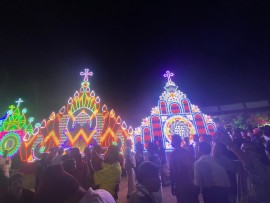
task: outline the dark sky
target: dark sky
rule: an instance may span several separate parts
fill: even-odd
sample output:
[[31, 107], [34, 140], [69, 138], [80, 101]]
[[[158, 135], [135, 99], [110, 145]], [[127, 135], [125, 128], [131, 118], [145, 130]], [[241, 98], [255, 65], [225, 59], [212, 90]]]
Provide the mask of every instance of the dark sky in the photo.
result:
[[9, 104], [21, 96], [25, 101], [24, 106], [29, 109], [29, 114], [35, 117], [38, 121], [49, 116], [52, 111], [58, 111], [80, 86], [82, 78], [78, 73], [87, 66], [95, 73], [91, 80], [91, 88], [101, 97], [101, 101], [105, 103], [130, 124], [138, 126], [142, 118], [148, 115], [152, 107], [156, 105], [166, 81], [162, 76], [167, 69], [175, 73], [174, 80], [182, 91], [188, 95], [192, 103], [202, 106], [206, 106], [264, 99], [269, 99], [270, 77], [268, 70], [270, 66], [270, 4], [268, 0], [190, 1], [181, 2], [157, 1], [148, 4], [138, 1], [100, 1], [84, 3], [77, 1], [70, 3], [60, 3], [45, 1], [34, 1], [30, 3], [23, 1], [1, 1], [0, 10], [0, 113], [4, 114]]

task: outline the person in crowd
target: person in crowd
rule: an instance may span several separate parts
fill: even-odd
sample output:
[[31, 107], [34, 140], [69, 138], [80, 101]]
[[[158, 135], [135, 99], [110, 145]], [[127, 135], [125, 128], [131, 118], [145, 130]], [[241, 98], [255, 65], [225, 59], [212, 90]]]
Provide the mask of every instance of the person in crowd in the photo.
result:
[[114, 199], [109, 192], [102, 189], [94, 190], [90, 187], [88, 190], [84, 190], [80, 185], [77, 179], [72, 176], [64, 171], [61, 165], [55, 165], [49, 167], [45, 172], [43, 177], [37, 190], [35, 197], [35, 203], [76, 203], [115, 203]]
[[122, 174], [124, 172], [123, 168], [124, 170], [124, 156], [122, 150], [122, 144], [123, 144], [121, 139], [118, 138], [117, 141], [116, 146], [118, 147], [119, 153], [119, 162], [122, 170]]
[[161, 176], [162, 186], [166, 186], [170, 184], [170, 174], [167, 163], [167, 157], [164, 146], [163, 147], [163, 142], [160, 138], [158, 139], [157, 139], [156, 143], [158, 147], [158, 155], [160, 159], [161, 165], [161, 170], [160, 168], [161, 174]]
[[1, 202], [6, 203], [33, 203], [34, 201], [34, 192], [27, 190], [22, 187], [23, 181], [23, 174], [19, 173], [12, 175], [9, 180], [9, 191]]
[[48, 153], [44, 153], [41, 155], [41, 159], [36, 161], [36, 169], [35, 176], [36, 174], [35, 180], [36, 178], [35, 183], [35, 188], [37, 188], [41, 179], [42, 176], [44, 172], [49, 165], [48, 161], [47, 157], [48, 159]]
[[192, 144], [190, 144], [190, 138], [188, 137], [184, 137], [183, 141], [184, 139], [184, 144], [182, 146], [183, 149], [187, 150], [190, 155], [190, 156], [195, 162], [195, 152], [194, 148]]
[[76, 177], [76, 163], [74, 159], [67, 159], [69, 160], [65, 160], [62, 164], [63, 168], [65, 171], [66, 172], [75, 177]]
[[4, 198], [8, 192], [8, 177], [5, 176], [3, 171], [0, 169], [0, 202], [3, 202], [4, 200]]
[[201, 188], [203, 197], [205, 203], [213, 203], [217, 202], [224, 203], [229, 203], [229, 190], [230, 184], [228, 176], [224, 168], [218, 164], [214, 158], [210, 155], [211, 149], [211, 145], [206, 142], [201, 142], [199, 145], [199, 151], [200, 157], [194, 164], [194, 183]]
[[194, 156], [196, 161], [199, 157], [198, 148], [200, 141], [199, 140], [199, 136], [200, 135], [196, 134], [193, 136], [194, 150]]
[[236, 173], [237, 173], [239, 168], [239, 164], [238, 161], [232, 159], [228, 156], [224, 156], [228, 153], [223, 153], [228, 151], [228, 150], [225, 145], [222, 144], [218, 142], [214, 142], [212, 146], [212, 156], [217, 162], [220, 165], [225, 169], [228, 176], [230, 182], [229, 195], [229, 201], [233, 203], [236, 202], [237, 194], [237, 184]]
[[87, 165], [85, 161], [83, 161], [82, 156], [78, 148], [73, 148], [71, 151], [70, 157], [74, 159], [76, 163], [76, 166], [75, 179], [76, 177], [82, 187], [87, 190], [90, 186], [90, 182], [89, 178]]
[[136, 142], [135, 147], [135, 160], [136, 162], [135, 173], [137, 173], [137, 170], [140, 165], [144, 160], [144, 156], [143, 152], [144, 148], [142, 143], [140, 142]]
[[[155, 164], [156, 164], [156, 165], [159, 169], [159, 175], [161, 171], [161, 163], [160, 159], [158, 155], [158, 148], [156, 143], [154, 142], [149, 142], [147, 148], [147, 160]], [[160, 189], [158, 192], [155, 192], [153, 193], [158, 203], [162, 203], [163, 199], [163, 195], [162, 186], [161, 184]]]
[[182, 140], [180, 136], [178, 135], [173, 135], [172, 138], [172, 145], [174, 149], [174, 150], [171, 154], [170, 160], [171, 190], [172, 194], [176, 196], [177, 200], [178, 203], [198, 203], [199, 188], [195, 186], [193, 182], [194, 178], [193, 171], [193, 161], [190, 156], [189, 152], [181, 147]]
[[51, 165], [61, 165], [62, 161], [62, 159], [64, 152], [64, 148], [60, 147], [59, 147], [57, 151], [57, 156], [55, 156], [52, 160]]
[[241, 150], [225, 133], [220, 133], [219, 137], [219, 141], [225, 145], [237, 156], [239, 160], [242, 164], [245, 171], [246, 172], [242, 178], [239, 182], [242, 182], [241, 187], [240, 186], [241, 191], [238, 191], [238, 198], [239, 202], [270, 202], [270, 166], [269, 161], [266, 156], [264, 147], [256, 142], [244, 142], [241, 147]]
[[2, 170], [5, 176], [8, 177], [9, 177], [10, 173], [9, 175], [10, 171], [11, 165], [11, 159], [7, 157], [8, 153], [7, 149], [5, 152], [4, 150], [4, 153], [2, 157], [0, 155], [0, 170]]
[[153, 163], [148, 161], [144, 161], [138, 168], [137, 175], [138, 184], [136, 186], [136, 191], [134, 191], [131, 195], [129, 199], [129, 203], [157, 203], [157, 201], [153, 193], [159, 191], [161, 182], [159, 172], [159, 168]]
[[91, 162], [94, 169], [96, 171], [102, 170], [102, 164], [104, 160], [103, 159], [101, 155], [102, 151], [102, 147], [99, 145], [95, 145], [93, 148], [91, 159]]
[[116, 201], [118, 198], [118, 194], [120, 181], [121, 175], [121, 167], [119, 163], [119, 150], [117, 146], [113, 145], [111, 145], [106, 152], [104, 157], [104, 161], [102, 164], [102, 170], [96, 171], [95, 170], [91, 164], [89, 168], [91, 172], [89, 172], [94, 174], [94, 180], [96, 185], [100, 185], [100, 189], [104, 189], [110, 193], [114, 198]]
[[127, 139], [125, 145], [124, 157], [125, 161], [125, 169], [127, 174], [128, 188], [127, 194], [127, 198], [129, 198], [130, 194], [135, 190], [135, 174], [134, 169], [136, 165], [135, 161], [134, 152], [132, 150], [132, 141], [129, 139]]

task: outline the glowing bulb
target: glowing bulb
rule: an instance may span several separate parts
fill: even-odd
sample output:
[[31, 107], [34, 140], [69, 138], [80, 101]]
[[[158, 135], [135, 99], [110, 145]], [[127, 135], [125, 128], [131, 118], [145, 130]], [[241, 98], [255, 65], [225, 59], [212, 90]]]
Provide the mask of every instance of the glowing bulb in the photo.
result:
[[68, 104], [72, 104], [73, 100], [71, 97], [70, 97], [68, 101]]
[[126, 122], [124, 120], [122, 123], [122, 129], [124, 129], [124, 131], [127, 127]]
[[105, 111], [107, 111], [107, 106], [104, 104], [102, 108], [103, 113]]
[[39, 128], [37, 127], [36, 126], [33, 132], [33, 135], [37, 135], [39, 132]]
[[75, 99], [76, 98], [79, 96], [79, 92], [77, 90], [74, 95]]
[[59, 111], [60, 114], [64, 114], [66, 109], [64, 105]]
[[97, 96], [95, 100], [96, 103], [100, 103], [100, 98]]
[[27, 132], [23, 138], [23, 141], [27, 142], [30, 138], [30, 134]]
[[128, 132], [131, 136], [133, 133], [133, 128], [130, 126], [129, 125]]
[[34, 120], [33, 116], [32, 118], [31, 116], [28, 120], [29, 123], [32, 123]]
[[113, 109], [110, 111], [110, 117], [114, 117], [115, 115], [115, 113]]
[[50, 120], [54, 120], [55, 118], [55, 113], [53, 111], [49, 117]]
[[46, 120], [44, 118], [43, 121], [42, 121], [40, 126], [41, 128], [45, 128], [46, 126]]
[[116, 122], [118, 124], [122, 123], [121, 122], [121, 120], [120, 116], [118, 116]]
[[91, 91], [90, 96], [93, 97], [95, 96], [95, 92], [93, 91]]

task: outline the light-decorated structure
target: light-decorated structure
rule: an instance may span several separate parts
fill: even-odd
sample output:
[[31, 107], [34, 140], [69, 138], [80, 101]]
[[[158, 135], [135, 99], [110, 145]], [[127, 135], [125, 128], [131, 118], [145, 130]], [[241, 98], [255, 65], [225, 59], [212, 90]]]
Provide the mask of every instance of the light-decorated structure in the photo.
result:
[[30, 136], [33, 132], [33, 128], [32, 123], [34, 121], [34, 117], [29, 117], [28, 120], [26, 116], [27, 112], [27, 108], [20, 108], [20, 106], [23, 101], [20, 97], [16, 102], [17, 104], [16, 106], [12, 104], [12, 105], [9, 106], [9, 110], [6, 113], [1, 119], [0, 117], [0, 155], [3, 156], [6, 150], [8, 158], [9, 157], [11, 157], [16, 154], [20, 152], [20, 148], [23, 144], [23, 141], [24, 137]]
[[200, 109], [196, 106], [192, 104], [185, 94], [179, 90], [177, 85], [173, 82], [171, 78], [174, 74], [168, 71], [164, 75], [168, 80], [164, 88], [165, 90], [160, 97], [158, 102], [158, 106], [152, 108], [151, 115], [143, 119], [140, 127], [134, 129], [134, 142], [140, 142], [147, 146], [147, 143], [156, 140], [162, 141], [164, 146], [168, 150], [172, 149], [171, 142], [172, 135], [176, 134], [182, 137], [192, 137], [196, 134], [200, 135], [207, 134], [213, 135], [216, 131], [216, 127], [210, 116], [201, 113]]
[[23, 143], [21, 147], [21, 159], [25, 161], [30, 161], [41, 158], [42, 153], [47, 152], [53, 147], [63, 146], [63, 148], [78, 147], [82, 152], [86, 146], [93, 144], [99, 144], [103, 147], [107, 147], [119, 139], [123, 142], [128, 138], [132, 138], [133, 130], [131, 126], [127, 127], [126, 122], [121, 120], [120, 116], [117, 116], [113, 109], [109, 110], [106, 105], [101, 103], [100, 97], [96, 95], [94, 91], [90, 89], [89, 75], [90, 77], [94, 74], [88, 70], [90, 69], [85, 69], [85, 71], [79, 74], [84, 77], [81, 87], [78, 91], [75, 91], [74, 96], [69, 98], [67, 102], [57, 113], [53, 112], [50, 115], [48, 119], [44, 119], [41, 123], [36, 124], [32, 134], [23, 137]]

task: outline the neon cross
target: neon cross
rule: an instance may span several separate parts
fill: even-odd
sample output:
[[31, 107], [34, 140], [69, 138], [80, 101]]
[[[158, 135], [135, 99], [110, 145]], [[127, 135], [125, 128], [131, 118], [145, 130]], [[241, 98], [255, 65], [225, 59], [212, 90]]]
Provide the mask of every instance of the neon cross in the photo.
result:
[[171, 82], [171, 77], [174, 76], [174, 73], [169, 72], [171, 71], [166, 71], [166, 75], [165, 73], [163, 76], [168, 78], [168, 82], [171, 83], [172, 81]]
[[89, 72], [89, 69], [85, 69], [85, 71], [84, 72], [80, 72], [80, 75], [83, 76], [84, 76], [84, 80], [85, 82], [88, 81], [88, 77], [93, 75], [93, 72]]
[[14, 102], [17, 103], [17, 107], [21, 106], [20, 105], [20, 103], [25, 102], [20, 98], [16, 101]]

